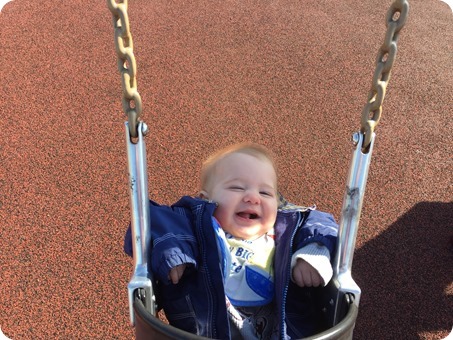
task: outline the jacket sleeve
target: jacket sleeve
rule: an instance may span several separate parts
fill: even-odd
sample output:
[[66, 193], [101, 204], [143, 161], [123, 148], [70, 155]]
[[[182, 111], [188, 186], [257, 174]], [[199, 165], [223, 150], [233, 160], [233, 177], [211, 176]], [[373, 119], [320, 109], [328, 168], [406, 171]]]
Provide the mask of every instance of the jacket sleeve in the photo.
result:
[[[155, 278], [165, 283], [170, 282], [168, 278], [169, 271], [174, 267], [178, 265], [185, 264], [196, 266], [196, 260], [198, 256], [198, 252], [196, 239], [193, 230], [190, 213], [185, 210], [175, 209], [171, 207], [160, 205], [150, 201], [151, 240], [148, 260]], [[132, 257], [132, 242], [130, 225], [125, 235], [124, 251]]]
[[295, 252], [303, 247], [315, 242], [326, 247], [330, 254], [331, 259], [335, 251], [337, 235], [338, 233], [338, 225], [332, 215], [327, 213], [315, 210], [310, 210], [305, 218], [298, 232], [297, 232], [294, 244], [295, 248]]

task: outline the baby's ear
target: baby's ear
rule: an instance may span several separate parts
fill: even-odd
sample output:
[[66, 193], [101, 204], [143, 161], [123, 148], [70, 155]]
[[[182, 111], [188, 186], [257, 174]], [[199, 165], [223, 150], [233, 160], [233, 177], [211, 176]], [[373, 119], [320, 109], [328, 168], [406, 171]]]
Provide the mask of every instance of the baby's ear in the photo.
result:
[[199, 198], [205, 199], [209, 199], [207, 192], [205, 190], [201, 190], [199, 193]]

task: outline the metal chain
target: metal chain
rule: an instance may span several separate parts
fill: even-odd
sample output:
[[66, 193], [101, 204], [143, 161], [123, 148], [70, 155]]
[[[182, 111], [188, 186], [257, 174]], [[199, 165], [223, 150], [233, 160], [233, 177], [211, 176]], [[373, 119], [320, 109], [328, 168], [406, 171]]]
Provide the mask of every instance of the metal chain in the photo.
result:
[[400, 31], [406, 23], [409, 7], [407, 0], [396, 0], [389, 9], [386, 16], [386, 22], [387, 30], [384, 41], [378, 52], [376, 63], [376, 69], [373, 77], [371, 89], [369, 93], [367, 103], [362, 111], [361, 122], [361, 131], [364, 135], [362, 150], [366, 150], [370, 144], [375, 127], [378, 125], [382, 111], [382, 105], [386, 92], [386, 88], [390, 78], [391, 69], [396, 58], [397, 48], [397, 42]]
[[[376, 63], [376, 69], [373, 77], [371, 89], [369, 93], [367, 103], [362, 111], [361, 122], [361, 131], [364, 135], [364, 141], [362, 147], [364, 150], [368, 148], [375, 128], [378, 124], [382, 113], [382, 105], [386, 92], [386, 88], [390, 78], [391, 69], [396, 58], [397, 48], [397, 42], [400, 31], [406, 23], [409, 7], [407, 0], [396, 0], [391, 6], [387, 13], [386, 22], [387, 30], [384, 41], [378, 52]], [[142, 105], [141, 98], [137, 90], [136, 71], [136, 63], [133, 51], [133, 43], [129, 27], [129, 21], [127, 11], [127, 0], [122, 0], [118, 3], [114, 0], [107, 0], [108, 7], [112, 13], [115, 36], [115, 45], [118, 58], [118, 68], [121, 74], [122, 78], [123, 99], [122, 100], [123, 109], [128, 117], [130, 133], [131, 137], [136, 138], [138, 135], [137, 130], [138, 120], [142, 112]]]
[[115, 45], [118, 58], [118, 68], [121, 74], [122, 87], [123, 93], [122, 103], [123, 109], [128, 118], [130, 136], [135, 139], [138, 135], [137, 129], [138, 125], [138, 120], [142, 112], [142, 103], [141, 98], [137, 90], [136, 71], [136, 63], [133, 51], [133, 42], [129, 27], [129, 20], [127, 12], [127, 0], [119, 0], [119, 4], [114, 0], [107, 0], [108, 7], [112, 14], [115, 37]]

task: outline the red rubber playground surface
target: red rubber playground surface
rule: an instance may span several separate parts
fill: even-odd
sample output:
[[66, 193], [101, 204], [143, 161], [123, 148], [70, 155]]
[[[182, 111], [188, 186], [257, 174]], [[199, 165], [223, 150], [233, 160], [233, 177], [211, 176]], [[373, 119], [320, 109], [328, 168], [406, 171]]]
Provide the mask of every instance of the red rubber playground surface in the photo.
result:
[[[117, 68], [111, 15], [105, 1], [15, 0], [4, 5], [0, 15], [1, 102], [0, 195], [1, 244], [0, 251], [0, 328], [11, 339], [133, 339], [134, 331], [129, 324], [126, 286], [132, 270], [132, 260], [122, 253], [123, 236], [130, 217], [120, 78]], [[330, 211], [339, 219], [348, 169], [353, 148], [349, 138], [360, 126], [360, 115], [370, 88], [376, 54], [385, 36], [385, 15], [392, 0], [211, 1], [130, 0], [128, 9], [138, 68], [138, 89], [143, 101], [143, 119], [151, 128], [147, 140], [150, 197], [162, 203], [171, 203], [183, 194], [196, 194], [201, 160], [221, 146], [245, 140], [266, 144], [277, 154], [280, 168], [280, 190], [292, 201]], [[436, 0], [410, 0], [411, 12], [399, 40], [399, 49], [383, 108], [366, 191], [353, 266], [353, 276], [363, 291], [355, 332], [355, 339], [442, 339], [449, 334], [453, 325], [453, 254], [451, 240], [453, 233], [452, 147], [453, 61], [453, 13], [446, 3]]]

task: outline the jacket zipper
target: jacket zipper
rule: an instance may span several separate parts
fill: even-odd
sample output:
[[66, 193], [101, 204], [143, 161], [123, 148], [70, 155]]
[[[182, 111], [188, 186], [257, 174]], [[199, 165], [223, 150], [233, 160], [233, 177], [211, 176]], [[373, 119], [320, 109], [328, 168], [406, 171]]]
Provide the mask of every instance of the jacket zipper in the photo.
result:
[[294, 238], [296, 233], [299, 228], [302, 218], [302, 214], [298, 212], [298, 220], [296, 225], [291, 236], [290, 243], [290, 254], [286, 274], [285, 284], [283, 287], [283, 291], [282, 306], [280, 318], [280, 338], [283, 339], [287, 339], [287, 335], [285, 331], [284, 324], [285, 326], [285, 318], [286, 300], [288, 291], [289, 281], [291, 274], [291, 260], [293, 253], [292, 249]]

